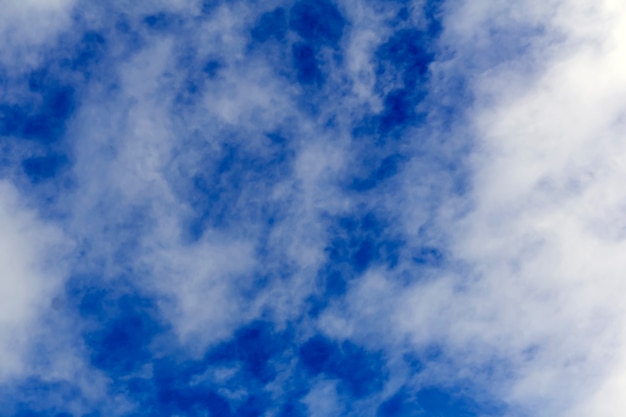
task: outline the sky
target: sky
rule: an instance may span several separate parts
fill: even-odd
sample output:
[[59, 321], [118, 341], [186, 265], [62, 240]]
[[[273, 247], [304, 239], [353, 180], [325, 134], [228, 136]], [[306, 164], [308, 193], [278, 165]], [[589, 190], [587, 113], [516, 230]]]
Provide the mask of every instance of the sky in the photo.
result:
[[371, 0], [150, 0], [0, 0], [0, 417], [218, 417], [622, 417], [626, 411], [626, 137], [626, 3], [618, 0]]

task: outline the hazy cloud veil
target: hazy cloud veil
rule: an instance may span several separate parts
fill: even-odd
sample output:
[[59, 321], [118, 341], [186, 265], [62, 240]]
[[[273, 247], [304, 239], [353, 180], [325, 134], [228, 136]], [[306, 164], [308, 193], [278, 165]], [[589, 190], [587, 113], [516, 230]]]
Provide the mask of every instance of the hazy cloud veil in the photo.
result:
[[621, 417], [626, 405], [625, 275], [626, 271], [626, 121], [626, 5], [614, 0], [567, 0], [503, 2], [489, 0], [353, 1], [333, 0], [263, 1], [161, 0], [157, 1], [5, 0], [0, 11], [0, 416], [134, 416]]

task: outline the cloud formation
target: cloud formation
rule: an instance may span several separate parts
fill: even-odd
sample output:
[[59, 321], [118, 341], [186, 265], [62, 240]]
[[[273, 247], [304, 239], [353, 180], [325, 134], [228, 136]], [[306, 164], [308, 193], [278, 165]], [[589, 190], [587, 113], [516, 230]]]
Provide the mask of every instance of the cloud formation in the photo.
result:
[[175, 415], [312, 416], [340, 415], [405, 416], [618, 416], [624, 380], [622, 284], [622, 175], [623, 40], [626, 12], [619, 2], [525, 1], [510, 6], [491, 1], [347, 2], [343, 1], [251, 2], [158, 1], [147, 4], [118, 1], [97, 5], [80, 1], [30, 1], [8, 6], [0, 24], [6, 47], [0, 52], [0, 133], [2, 140], [0, 199], [0, 385], [0, 407], [10, 415], [95, 416]]

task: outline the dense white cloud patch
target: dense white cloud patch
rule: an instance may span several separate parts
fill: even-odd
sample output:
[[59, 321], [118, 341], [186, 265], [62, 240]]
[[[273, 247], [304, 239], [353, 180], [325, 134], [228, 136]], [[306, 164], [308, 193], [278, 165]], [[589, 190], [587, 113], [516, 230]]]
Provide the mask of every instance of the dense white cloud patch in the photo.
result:
[[33, 209], [26, 206], [18, 192], [10, 183], [2, 181], [0, 187], [0, 380], [27, 375], [32, 371], [31, 342], [41, 337], [40, 330], [41, 323], [53, 308], [53, 301], [60, 291], [67, 268], [67, 256], [70, 245], [59, 229], [41, 220]]
[[[439, 341], [453, 351], [457, 361], [480, 368], [495, 358], [510, 362], [509, 388], [497, 390], [507, 401], [534, 416], [621, 416], [625, 406], [618, 392], [624, 381], [624, 273], [626, 266], [624, 254], [625, 152], [623, 114], [626, 104], [626, 52], [624, 42], [626, 10], [616, 2], [564, 2], [552, 7], [523, 1], [515, 17], [505, 19], [504, 24], [537, 23], [537, 16], [547, 35], [536, 37], [531, 50], [516, 61], [473, 75], [478, 105], [471, 110], [472, 131], [476, 141], [472, 162], [471, 211], [450, 225], [451, 253], [466, 265], [462, 273], [415, 286], [401, 311], [403, 331], [409, 332], [417, 344]], [[467, 11], [453, 17], [448, 22], [467, 21]], [[488, 39], [489, 47], [498, 48], [498, 39]], [[489, 17], [494, 10], [482, 2]], [[476, 6], [468, 2], [462, 11]], [[478, 33], [472, 26], [463, 30]]]
[[3, 40], [3, 47], [0, 53], [0, 60], [8, 71], [19, 71], [37, 66], [45, 55], [45, 48], [54, 43], [56, 36], [71, 23], [71, 13], [74, 0], [28, 0], [24, 1], [7, 1], [2, 3], [2, 14], [0, 18], [0, 34]]

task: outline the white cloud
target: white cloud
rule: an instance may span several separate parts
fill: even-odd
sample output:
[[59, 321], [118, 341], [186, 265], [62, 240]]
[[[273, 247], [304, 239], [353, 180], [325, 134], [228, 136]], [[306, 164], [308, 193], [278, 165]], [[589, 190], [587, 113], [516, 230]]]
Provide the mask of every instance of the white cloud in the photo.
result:
[[336, 382], [332, 381], [320, 381], [313, 387], [303, 400], [307, 407], [311, 416], [314, 417], [323, 417], [333, 415], [340, 415], [345, 410], [338, 398], [336, 387]]
[[[458, 152], [465, 137], [472, 136], [472, 152], [468, 161], [471, 180], [468, 194], [452, 195], [452, 175], [438, 173], [430, 161], [414, 159], [404, 173], [404, 195], [391, 197], [395, 205], [384, 205], [406, 222], [402, 230], [409, 249], [423, 243], [422, 227], [429, 218], [429, 204], [437, 205], [435, 230], [428, 237], [447, 247], [450, 258], [446, 271], [418, 268], [406, 262], [392, 271], [373, 270], [351, 285], [345, 303], [333, 306], [321, 318], [317, 326], [334, 337], [351, 337], [375, 346], [396, 344], [403, 351], [403, 336], [417, 352], [434, 345], [443, 347], [443, 362], [432, 365], [414, 383], [472, 381], [509, 405], [509, 415], [619, 417], [626, 408], [622, 393], [626, 387], [626, 310], [624, 306], [626, 259], [626, 143], [624, 139], [626, 100], [626, 7], [617, 2], [523, 2], [514, 5], [483, 1], [447, 5], [443, 42], [456, 53], [452, 61], [437, 63], [438, 82], [460, 75], [468, 82], [476, 103], [453, 127], [441, 152]], [[409, 276], [407, 289], [398, 284]], [[423, 133], [437, 137], [437, 129]]]
[[[463, 139], [471, 135], [474, 147], [470, 158], [471, 186], [466, 196], [451, 196], [454, 173], [446, 174], [429, 155], [413, 160], [383, 197], [372, 197], [367, 203], [405, 223], [390, 226], [408, 240], [396, 269], [373, 268], [349, 285], [349, 293], [322, 314], [317, 326], [336, 338], [348, 337], [374, 347], [408, 344], [416, 350], [440, 344], [449, 363], [424, 371], [429, 380], [474, 379], [518, 410], [538, 417], [619, 416], [626, 405], [620, 398], [626, 384], [625, 286], [626, 256], [626, 146], [624, 140], [626, 97], [626, 8], [617, 1], [526, 1], [510, 4], [487, 0], [448, 3], [442, 45], [455, 53], [449, 61], [433, 63], [433, 90], [447, 77], [464, 77], [477, 103], [446, 134], [442, 152], [459, 153]], [[345, 40], [347, 73], [334, 70], [326, 90], [330, 95], [343, 75], [352, 80], [351, 96], [340, 92], [315, 116], [298, 110], [296, 95], [260, 56], [242, 57], [247, 46], [242, 21], [254, 15], [233, 7], [221, 7], [202, 25], [199, 56], [208, 57], [230, 50], [225, 59], [228, 71], [207, 83], [198, 107], [182, 115], [172, 114], [173, 91], [185, 84], [173, 63], [178, 52], [175, 36], [153, 44], [119, 67], [119, 88], [109, 97], [92, 84], [81, 97], [82, 106], [68, 131], [75, 144], [77, 190], [65, 208], [73, 215], [68, 232], [88, 243], [90, 267], [97, 265], [104, 279], [113, 279], [129, 268], [146, 294], [156, 295], [162, 312], [181, 339], [200, 349], [228, 335], [240, 324], [272, 309], [278, 321], [300, 314], [305, 298], [315, 291], [315, 277], [325, 260], [326, 230], [321, 216], [349, 212], [357, 201], [337, 188], [337, 178], [349, 169], [350, 130], [367, 105], [376, 110], [380, 104], [374, 90], [374, 49], [387, 38], [379, 16], [350, 3], [341, 10], [352, 18], [353, 30]], [[186, 147], [188, 138], [201, 132], [206, 150], [220, 152], [220, 130], [229, 124], [244, 132], [241, 147], [262, 153], [261, 135], [246, 134], [283, 127], [293, 135], [293, 175], [268, 187], [267, 201], [283, 204], [281, 221], [274, 225], [266, 241], [286, 265], [260, 265], [255, 249], [262, 236], [259, 225], [251, 223], [234, 226], [233, 237], [209, 228], [197, 243], [182, 238], [185, 219], [192, 211], [168, 176], [177, 169], [182, 177], [209, 163]], [[12, 185], [0, 184], [0, 378], [26, 372], [21, 354], [63, 279], [64, 263], [47, 263], [52, 253], [60, 256], [66, 237], [24, 206]], [[18, 55], [44, 46], [68, 20], [72, 1], [31, 2], [13, 7], [0, 20], [0, 32], [20, 41], [0, 58], [34, 66], [39, 55]], [[446, 271], [415, 267], [407, 253], [423, 244], [423, 233], [435, 210], [437, 219], [428, 238], [446, 247], [451, 260]], [[320, 382], [304, 400], [313, 414], [326, 415], [341, 412], [334, 383]], [[284, 268], [289, 269], [289, 280], [277, 278], [250, 299], [243, 297], [259, 273]], [[127, 2], [127, 11], [145, 14], [166, 5], [169, 11], [183, 11], [191, 3], [183, 1], [149, 6]], [[416, 142], [399, 151], [419, 149], [441, 126], [407, 132]], [[490, 382], [484, 369], [495, 360], [503, 365]], [[117, 262], [125, 240], [132, 242], [128, 260]], [[70, 357], [58, 370], [80, 368]], [[332, 129], [326, 126], [328, 115], [336, 115]], [[236, 200], [231, 210], [242, 209]]]
[[[448, 29], [466, 40], [489, 35], [478, 22], [494, 21], [506, 27], [542, 26], [545, 34], [530, 37], [534, 50], [498, 66], [471, 75], [478, 105], [470, 112], [476, 142], [472, 160], [471, 212], [446, 228], [451, 236], [451, 254], [470, 268], [451, 276], [415, 285], [398, 311], [402, 330], [408, 332], [418, 346], [431, 341], [443, 342], [459, 366], [482, 367], [494, 358], [506, 361], [513, 375], [497, 390], [510, 404], [537, 416], [617, 416], [623, 414], [624, 356], [626, 341], [623, 328], [626, 312], [622, 298], [626, 285], [623, 276], [626, 266], [624, 231], [626, 147], [623, 140], [623, 116], [626, 105], [626, 46], [623, 40], [626, 27], [626, 10], [616, 2], [561, 2], [549, 5], [529, 1], [499, 8], [490, 2], [467, 2], [448, 19]], [[497, 36], [477, 41], [477, 49], [499, 48]]]
[[240, 293], [249, 291], [254, 282], [253, 269], [255, 265], [254, 254], [250, 242], [229, 242], [229, 237], [216, 235], [195, 244], [185, 245], [175, 240], [171, 241], [161, 239], [155, 240], [156, 244], [149, 246], [140, 260], [145, 269], [146, 275], [142, 283], [147, 292], [157, 295], [164, 315], [173, 325], [176, 333], [183, 343], [197, 347], [199, 355], [203, 353], [203, 348], [208, 344], [217, 342], [229, 336], [234, 328], [259, 314], [258, 308], [252, 300], [246, 300]]
[[25, 205], [16, 189], [9, 182], [4, 181], [0, 183], [0, 379], [26, 375], [32, 370], [29, 361], [29, 351], [41, 331], [43, 317], [52, 310], [53, 298], [57, 295], [66, 276], [67, 258], [69, 243], [60, 230], [40, 219], [35, 211]]
[[[240, 324], [270, 310], [280, 322], [300, 313], [304, 300], [313, 290], [317, 269], [324, 260], [325, 230], [319, 219], [321, 214], [346, 210], [350, 202], [339, 197], [333, 185], [338, 171], [344, 168], [344, 157], [337, 144], [344, 146], [347, 137], [337, 138], [318, 125], [318, 120], [299, 111], [296, 101], [298, 93], [270, 68], [268, 60], [254, 54], [242, 57], [245, 40], [241, 15], [247, 18], [248, 12], [222, 7], [209, 16], [198, 36], [198, 60], [223, 58], [224, 70], [218, 69], [216, 78], [205, 78], [194, 98], [198, 106], [179, 109], [175, 96], [185, 88], [186, 72], [179, 69], [180, 39], [151, 40], [145, 49], [113, 69], [109, 75], [114, 79], [119, 76], [119, 89], [110, 95], [95, 85], [89, 87], [68, 134], [75, 142], [77, 190], [65, 209], [72, 213], [71, 232], [89, 248], [88, 263], [79, 265], [79, 269], [97, 268], [104, 280], [114, 280], [131, 267], [137, 274], [133, 282], [147, 294], [156, 295], [164, 317], [186, 344], [198, 351], [226, 337]], [[227, 143], [260, 158], [271, 157], [266, 134], [282, 130], [288, 136], [286, 169], [293, 173], [273, 183], [268, 179], [267, 194], [260, 195], [251, 178], [238, 189], [236, 184], [224, 183], [232, 193], [228, 214], [240, 214], [241, 221], [219, 232], [208, 225], [199, 242], [187, 242], [185, 227], [194, 214], [187, 197], [193, 175], [212, 175]], [[259, 263], [257, 250], [265, 225], [244, 215], [253, 212], [257, 204], [276, 204], [281, 214], [267, 237], [267, 247], [276, 254], [264, 264]], [[256, 279], [269, 273], [269, 285], [250, 295]], [[127, 253], [129, 263], [119, 262], [120, 249], [128, 240], [134, 245]], [[278, 268], [288, 268], [290, 275], [288, 282], [275, 275]], [[261, 177], [259, 187], [266, 187], [265, 179]]]
[[0, 53], [0, 60], [9, 71], [20, 71], [26, 68], [31, 68], [38, 65], [43, 56], [43, 48], [54, 43], [58, 34], [70, 24], [72, 8], [75, 2], [74, 0], [27, 0], [25, 1], [7, 1], [2, 3], [2, 13], [0, 17], [0, 35], [3, 40], [3, 47]]

